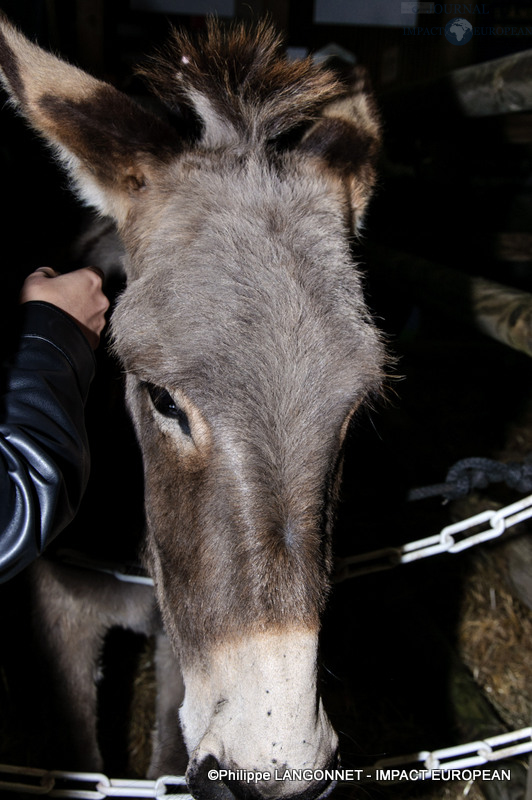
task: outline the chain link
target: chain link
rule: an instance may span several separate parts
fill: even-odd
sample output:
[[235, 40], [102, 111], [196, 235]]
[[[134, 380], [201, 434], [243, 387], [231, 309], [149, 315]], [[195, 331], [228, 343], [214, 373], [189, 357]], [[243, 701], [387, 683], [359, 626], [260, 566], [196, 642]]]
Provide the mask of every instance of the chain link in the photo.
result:
[[532, 752], [532, 727], [493, 736], [485, 739], [432, 751], [422, 751], [415, 754], [382, 759], [375, 763], [371, 769], [378, 771], [389, 767], [416, 768], [427, 771], [427, 778], [430, 778], [430, 773], [436, 770], [466, 769], [502, 760]]
[[[437, 534], [399, 546], [386, 548], [337, 560], [334, 576], [334, 582], [339, 583], [352, 578], [393, 568], [400, 565], [443, 553], [456, 553], [500, 536], [510, 527], [532, 517], [532, 494], [515, 503], [499, 510], [487, 510], [465, 520], [446, 526]], [[137, 566], [124, 568], [102, 564], [70, 551], [61, 551], [61, 562], [112, 575], [118, 580], [152, 586], [154, 581]], [[459, 534], [486, 523], [488, 527], [484, 530], [459, 539]]]
[[120, 565], [107, 563], [90, 557], [83, 553], [73, 550], [65, 548], [60, 548], [56, 554], [57, 560], [63, 564], [110, 575], [123, 582], [133, 583], [150, 586], [153, 586], [153, 579], [148, 576], [144, 568], [139, 563], [124, 563]]
[[[442, 553], [457, 553], [479, 544], [501, 536], [508, 528], [532, 517], [532, 494], [497, 511], [489, 510], [443, 528], [438, 534], [395, 547], [390, 547], [337, 560], [334, 582], [339, 583], [351, 578], [380, 571]], [[103, 800], [114, 797], [133, 798], [167, 798], [171, 800], [194, 800], [189, 793], [184, 776], [163, 776], [156, 780], [109, 779], [105, 774], [53, 771], [0, 764], [0, 793], [5, 791], [79, 800]], [[432, 751], [422, 751], [415, 754], [382, 759], [375, 763], [371, 769], [377, 771], [394, 767], [419, 767], [429, 779], [432, 771], [469, 768], [532, 752], [532, 727], [473, 742]], [[153, 582], [146, 576], [122, 572], [117, 569], [100, 566], [98, 570], [114, 575], [117, 579], [148, 584]], [[460, 538], [460, 534], [483, 525], [489, 526]], [[178, 788], [177, 792], [167, 792], [170, 787]], [[85, 562], [83, 567], [98, 568]]]
[[[367, 553], [339, 559], [336, 564], [334, 582], [339, 583], [351, 578], [386, 570], [402, 564], [443, 553], [457, 553], [474, 546], [501, 536], [508, 528], [532, 517], [532, 494], [499, 510], [487, 510], [469, 518], [445, 527], [438, 534], [396, 547], [389, 547]], [[461, 537], [464, 532], [483, 525], [487, 525], [484, 530], [477, 531]]]
[[[111, 779], [100, 773], [50, 771], [6, 765], [0, 765], [0, 790], [76, 800], [104, 800], [108, 798], [165, 798], [169, 800], [194, 800], [189, 793], [183, 776], [163, 776], [156, 780]], [[463, 770], [504, 760], [532, 752], [532, 727], [522, 729], [493, 736], [485, 739], [430, 751], [423, 751], [413, 754], [381, 759], [362, 771], [376, 781], [383, 780], [383, 774], [392, 769], [411, 770], [416, 771], [418, 777], [429, 779], [435, 771]], [[177, 788], [178, 792], [167, 792], [169, 788]], [[13, 780], [14, 775], [22, 779], [18, 781]], [[394, 778], [385, 777], [386, 782]]]
[[[532, 494], [500, 510], [487, 510], [474, 516], [445, 527], [438, 534], [395, 547], [388, 547], [362, 554], [347, 557], [337, 560], [333, 579], [336, 584], [349, 579], [390, 569], [400, 565], [443, 553], [457, 553], [474, 546], [501, 536], [508, 528], [532, 517]], [[153, 580], [137, 565], [125, 565], [121, 568], [114, 565], [103, 564], [73, 551], [64, 550], [59, 553], [61, 562], [112, 575], [118, 580], [153, 586]], [[482, 530], [460, 538], [459, 534], [487, 523], [488, 527]]]
[[66, 771], [51, 771], [0, 764], [0, 792], [8, 791], [14, 793], [42, 795], [58, 798], [71, 798], [77, 800], [101, 800], [107, 798], [166, 798], [166, 800], [193, 800], [188, 790], [184, 776], [163, 776], [155, 780], [111, 779], [103, 774]]

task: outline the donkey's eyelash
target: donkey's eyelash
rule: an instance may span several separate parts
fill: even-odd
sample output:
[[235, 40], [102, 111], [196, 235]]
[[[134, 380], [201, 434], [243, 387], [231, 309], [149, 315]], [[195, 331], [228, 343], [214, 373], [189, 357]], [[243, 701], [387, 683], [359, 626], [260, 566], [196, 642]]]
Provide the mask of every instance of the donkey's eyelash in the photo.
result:
[[168, 418], [175, 419], [178, 423], [183, 433], [188, 436], [191, 436], [191, 430], [189, 420], [186, 412], [177, 405], [168, 391], [164, 388], [148, 382], [143, 382], [142, 385], [148, 392], [154, 407], [159, 413]]

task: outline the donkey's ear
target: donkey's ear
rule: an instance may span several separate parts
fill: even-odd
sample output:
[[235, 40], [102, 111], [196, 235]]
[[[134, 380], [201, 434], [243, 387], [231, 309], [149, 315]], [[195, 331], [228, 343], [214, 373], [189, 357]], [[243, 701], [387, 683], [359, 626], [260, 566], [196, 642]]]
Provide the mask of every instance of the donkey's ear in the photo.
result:
[[347, 183], [353, 218], [354, 229], [359, 228], [376, 180], [376, 166], [381, 144], [379, 115], [370, 89], [366, 71], [360, 67], [356, 67], [352, 74], [344, 95], [324, 107], [320, 119], [315, 122], [302, 139], [300, 146], [304, 151], [322, 157], [330, 168], [340, 175]]
[[142, 190], [147, 186], [160, 165], [174, 157], [182, 147], [174, 130], [154, 115], [146, 111], [114, 88], [46, 52], [26, 39], [1, 15], [0, 20], [0, 78], [13, 103], [36, 130], [51, 144], [71, 175], [81, 198], [102, 212], [114, 217], [120, 224]]

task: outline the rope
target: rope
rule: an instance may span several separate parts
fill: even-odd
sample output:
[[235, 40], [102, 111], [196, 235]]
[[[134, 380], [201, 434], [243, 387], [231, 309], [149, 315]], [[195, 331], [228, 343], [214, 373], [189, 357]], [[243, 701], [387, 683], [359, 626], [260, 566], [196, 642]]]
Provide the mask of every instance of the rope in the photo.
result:
[[514, 462], [504, 463], [486, 458], [476, 457], [467, 458], [458, 462], [449, 469], [445, 482], [425, 487], [413, 488], [408, 494], [408, 501], [414, 501], [442, 495], [447, 501], [458, 499], [465, 496], [475, 489], [485, 489], [489, 484], [504, 482], [510, 488], [519, 492], [527, 494], [532, 492], [532, 453], [522, 462]]

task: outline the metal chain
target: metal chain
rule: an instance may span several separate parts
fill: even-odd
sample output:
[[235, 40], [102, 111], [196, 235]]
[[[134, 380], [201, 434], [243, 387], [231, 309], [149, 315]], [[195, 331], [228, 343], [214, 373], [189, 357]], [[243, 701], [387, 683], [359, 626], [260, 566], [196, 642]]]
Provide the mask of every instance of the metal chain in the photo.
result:
[[[500, 536], [510, 527], [532, 517], [532, 494], [515, 503], [496, 511], [487, 510], [472, 517], [445, 527], [438, 534], [395, 547], [389, 547], [337, 560], [333, 579], [336, 584], [348, 579], [389, 569], [399, 565], [442, 553], [456, 553]], [[63, 563], [112, 575], [119, 580], [153, 586], [153, 580], [137, 565], [128, 565], [124, 567], [104, 564], [72, 551], [59, 551], [58, 556]], [[458, 534], [488, 522], [488, 526], [484, 531], [476, 532], [459, 539]]]
[[111, 575], [122, 582], [132, 583], [153, 586], [153, 579], [148, 575], [143, 567], [138, 563], [129, 562], [118, 565], [109, 563], [93, 558], [81, 552], [65, 548], [60, 548], [56, 553], [55, 557], [60, 563], [84, 569]]
[[426, 777], [430, 778], [430, 773], [436, 770], [468, 769], [473, 767], [507, 759], [519, 755], [532, 752], [532, 727], [522, 729], [493, 736], [485, 739], [432, 751], [422, 751], [415, 754], [382, 759], [375, 763], [371, 769], [378, 771], [389, 767], [416, 768], [427, 772]]
[[75, 798], [79, 800], [101, 800], [105, 798], [165, 798], [169, 800], [194, 800], [188, 791], [184, 776], [163, 776], [155, 780], [111, 779], [103, 774], [66, 771], [52, 771], [0, 764], [0, 792], [7, 791], [14, 793], [34, 794], [60, 798]]
[[[81, 800], [104, 800], [108, 798], [166, 798], [170, 800], [194, 800], [189, 793], [183, 776], [165, 776], [155, 780], [110, 779], [102, 773], [50, 771], [0, 764], [0, 792], [5, 791]], [[350, 771], [356, 774], [356, 781], [366, 778], [380, 782], [386, 781], [403, 780], [403, 773], [415, 773], [416, 779], [431, 779], [436, 771], [465, 770], [532, 752], [532, 727], [530, 727], [476, 741], [431, 751], [422, 751], [414, 754], [381, 759], [370, 767]]]
[[[476, 545], [501, 536], [508, 528], [532, 517], [532, 494], [497, 511], [488, 510], [443, 528], [438, 534], [395, 547], [390, 547], [338, 560], [334, 580], [338, 583], [354, 577], [390, 569], [401, 564], [444, 553], [457, 553]], [[0, 764], [0, 792], [6, 791], [83, 800], [100, 800], [110, 797], [137, 798], [168, 798], [172, 800], [193, 800], [187, 789], [184, 776], [165, 776], [155, 780], [110, 779], [102, 774], [40, 770]], [[418, 778], [430, 778], [433, 771], [469, 768], [532, 752], [532, 727], [469, 743], [431, 751], [423, 751], [410, 755], [381, 759], [367, 770], [377, 780], [391, 768], [410, 768], [419, 771]], [[119, 580], [149, 584], [153, 581], [145, 575], [132, 574], [135, 570], [125, 573], [114, 567], [98, 565], [70, 557], [65, 561], [114, 575]], [[486, 528], [460, 538], [460, 534], [486, 524]], [[178, 792], [167, 792], [168, 787], [179, 787]], [[16, 776], [25, 780], [15, 780]]]
[[[439, 534], [396, 547], [388, 548], [340, 560], [337, 565], [336, 583], [357, 576], [391, 568], [398, 565], [442, 553], [456, 553], [502, 535], [508, 528], [532, 517], [532, 494], [497, 511], [487, 510], [467, 519], [445, 527]], [[0, 765], [0, 792], [5, 791], [86, 800], [100, 800], [110, 797], [139, 798], [169, 798], [173, 800], [194, 800], [187, 790], [185, 778], [181, 776], [164, 776], [155, 781], [142, 780], [110, 779], [101, 773], [87, 773], [50, 771], [6, 765]], [[532, 752], [532, 727], [473, 742], [433, 751], [422, 751], [416, 754], [378, 760], [371, 769], [377, 777], [389, 768], [421, 765], [419, 777], [430, 778], [433, 771], [440, 769], [464, 769]], [[489, 527], [460, 538], [459, 534], [487, 523]], [[178, 793], [166, 791], [168, 787], [179, 787]], [[120, 579], [120, 571], [105, 569], [116, 576]], [[13, 779], [18, 776], [24, 778], [24, 782]], [[124, 577], [131, 580], [131, 574]]]
[[[339, 583], [351, 578], [390, 569], [396, 566], [443, 553], [456, 553], [500, 536], [510, 527], [532, 517], [532, 494], [499, 510], [487, 510], [471, 517], [445, 527], [438, 534], [395, 547], [390, 547], [337, 560], [334, 578], [335, 583]], [[462, 537], [458, 536], [470, 529], [487, 524], [484, 530], [474, 532]]]

